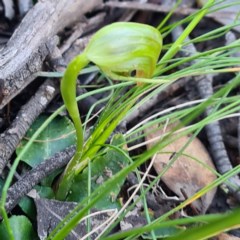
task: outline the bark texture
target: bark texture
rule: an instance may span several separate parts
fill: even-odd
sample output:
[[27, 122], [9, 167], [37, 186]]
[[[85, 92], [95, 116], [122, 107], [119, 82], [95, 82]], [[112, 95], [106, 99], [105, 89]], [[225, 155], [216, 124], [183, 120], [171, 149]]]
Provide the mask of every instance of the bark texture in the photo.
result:
[[75, 146], [71, 146], [61, 152], [57, 153], [52, 157], [48, 159], [47, 159], [27, 173], [18, 181], [11, 186], [8, 191], [7, 195], [7, 199], [5, 207], [8, 212], [12, 210], [19, 202], [22, 197], [24, 196], [36, 185], [44, 178], [48, 176], [53, 172], [58, 169], [65, 166], [74, 154], [75, 152]]
[[27, 14], [6, 45], [0, 52], [0, 110], [28, 84], [36, 78], [36, 73], [41, 70], [43, 61], [46, 57], [53, 49], [55, 45], [52, 39], [59, 31], [72, 24], [82, 18], [83, 18], [84, 14], [91, 11], [103, 2], [100, 0], [88, 0], [88, 2], [76, 0], [42, 0], [37, 3]]
[[56, 80], [50, 79], [43, 83], [43, 84], [36, 93], [30, 100], [28, 103], [23, 106], [9, 128], [4, 132], [0, 136], [0, 176], [9, 159], [22, 139], [33, 122], [40, 113], [45, 109], [48, 104], [57, 93], [58, 85]]

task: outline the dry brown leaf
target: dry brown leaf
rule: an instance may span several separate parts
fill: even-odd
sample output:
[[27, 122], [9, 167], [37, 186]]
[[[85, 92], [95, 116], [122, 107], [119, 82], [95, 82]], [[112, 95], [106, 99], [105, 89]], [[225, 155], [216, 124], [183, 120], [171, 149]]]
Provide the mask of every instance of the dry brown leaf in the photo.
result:
[[[191, 156], [206, 164], [213, 169], [215, 169], [211, 159], [207, 151], [199, 139], [195, 138], [193, 140], [162, 177], [161, 179], [168, 187], [172, 191], [176, 194], [179, 198], [184, 199], [193, 195], [201, 189], [216, 179], [215, 174], [201, 164], [196, 161], [190, 157], [186, 156], [187, 155]], [[172, 142], [158, 153], [156, 157], [153, 165], [155, 169], [158, 174], [162, 172], [163, 168], [168, 164], [174, 154], [180, 152], [182, 148], [187, 142], [191, 138], [188, 136], [184, 136], [176, 140], [177, 132], [171, 138]], [[193, 202], [191, 206], [200, 213], [204, 213], [208, 208], [211, 203], [217, 189], [213, 189], [199, 199]], [[147, 141], [155, 138], [160, 137], [172, 130], [173, 126], [168, 126], [164, 132], [163, 127], [161, 129], [157, 129], [157, 126], [155, 125], [145, 131]], [[159, 138], [153, 142], [147, 143], [147, 148], [150, 148], [160, 140]]]
[[233, 236], [225, 233], [221, 233], [223, 234], [218, 235], [216, 240], [240, 240], [240, 238]]

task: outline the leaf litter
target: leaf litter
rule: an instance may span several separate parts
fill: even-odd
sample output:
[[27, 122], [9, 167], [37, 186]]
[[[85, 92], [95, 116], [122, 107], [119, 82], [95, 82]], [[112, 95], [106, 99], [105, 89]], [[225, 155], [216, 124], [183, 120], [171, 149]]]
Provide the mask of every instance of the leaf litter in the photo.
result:
[[[157, 174], [160, 174], [173, 158], [176, 156], [176, 159], [170, 167], [161, 178], [168, 188], [180, 198], [180, 200], [184, 200], [190, 197], [204, 187], [210, 184], [216, 179], [215, 170], [212, 160], [206, 149], [202, 143], [198, 138], [193, 138], [188, 146], [182, 151], [182, 149], [186, 143], [190, 140], [191, 136], [183, 136], [178, 138], [178, 133], [175, 133], [170, 136], [171, 143], [159, 151], [154, 161], [153, 166]], [[163, 137], [167, 133], [173, 131], [175, 124], [169, 124], [165, 129], [154, 125], [145, 130], [146, 135], [147, 147], [149, 150], [159, 139], [155, 141], [149, 141], [158, 137]], [[198, 213], [205, 213], [212, 201], [217, 190], [214, 188], [205, 195], [195, 201], [191, 204], [191, 208]]]

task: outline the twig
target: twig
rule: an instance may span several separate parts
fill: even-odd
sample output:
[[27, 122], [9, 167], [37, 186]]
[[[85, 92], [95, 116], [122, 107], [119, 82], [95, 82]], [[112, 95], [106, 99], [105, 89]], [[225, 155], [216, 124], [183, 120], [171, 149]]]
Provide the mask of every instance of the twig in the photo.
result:
[[9, 159], [15, 150], [21, 139], [22, 139], [33, 122], [46, 107], [56, 94], [57, 92], [57, 86], [56, 81], [50, 79], [43, 83], [43, 84], [36, 93], [29, 101], [29, 102], [22, 107], [17, 116], [9, 128], [5, 132], [0, 135], [0, 174], [1, 174]]
[[33, 1], [31, 0], [18, 0], [18, 7], [19, 13], [21, 17], [25, 15], [33, 6]]
[[[113, 8], [119, 8], [128, 9], [145, 11], [160, 12], [168, 13], [169, 12], [172, 10], [171, 3], [168, 7], [168, 5], [160, 5], [151, 3], [133, 2], [127, 1], [123, 2], [115, 1], [108, 1], [110, 2], [106, 2], [105, 5], [106, 6]], [[192, 13], [196, 12], [196, 9], [183, 7], [180, 7], [175, 11], [183, 15], [188, 15]]]
[[[135, 2], [125, 1], [121, 2], [117, 1], [109, 1], [104, 4], [105, 6], [113, 8], [117, 8], [128, 9], [146, 11], [158, 12], [169, 13], [172, 9], [172, 4], [166, 5], [168, 4], [161, 5], [150, 3]], [[188, 7], [183, 5], [183, 6], [178, 7], [175, 11], [175, 13], [183, 15], [189, 15], [194, 13], [198, 11], [199, 9]], [[220, 18], [224, 16], [227, 17], [232, 14], [236, 14], [234, 12], [228, 11], [221, 11], [220, 13], [218, 12], [207, 13], [206, 17], [210, 17], [216, 19]]]
[[[24, 136], [29, 128], [37, 117], [40, 115], [50, 102], [56, 95], [59, 91], [59, 85], [57, 80], [51, 79], [47, 79], [42, 85], [35, 94], [21, 109], [18, 113], [15, 119], [10, 126], [5, 132], [0, 135], [0, 176], [3, 170], [7, 163], [9, 159]], [[62, 71], [63, 69], [62, 65], [65, 65], [59, 50], [55, 45], [55, 47], [51, 54], [49, 58], [50, 63], [55, 70]]]
[[75, 150], [75, 146], [72, 146], [65, 149], [65, 150], [55, 154], [54, 156], [48, 159], [47, 159], [37, 166], [25, 174], [20, 180], [15, 183], [9, 188], [8, 193], [7, 199], [5, 207], [8, 212], [12, 210], [18, 203], [23, 196], [24, 196], [36, 185], [43, 179], [56, 170], [61, 168], [65, 166], [72, 157], [74, 154]]
[[[63, 54], [67, 51], [70, 50], [72, 44], [74, 44], [74, 42], [84, 34], [85, 35], [94, 29], [97, 28], [104, 19], [104, 18], [106, 15], [105, 13], [101, 13], [91, 18], [85, 22], [77, 24], [74, 29], [74, 31], [71, 35], [63, 44], [60, 48], [61, 53]], [[81, 52], [79, 51], [75, 51], [75, 54], [79, 54]], [[83, 50], [82, 48], [81, 51]]]
[[0, 109], [1, 109], [28, 84], [36, 78], [35, 73], [41, 70], [44, 59], [54, 48], [55, 44], [52, 39], [58, 32], [73, 23], [80, 20], [86, 12], [91, 11], [103, 2], [100, 0], [88, 0], [87, 5], [84, 1], [66, 0], [61, 0], [57, 1], [53, 0], [46, 0], [44, 1], [39, 1], [27, 14], [7, 44], [6, 47], [0, 50], [0, 79], [1, 83], [0, 94]]

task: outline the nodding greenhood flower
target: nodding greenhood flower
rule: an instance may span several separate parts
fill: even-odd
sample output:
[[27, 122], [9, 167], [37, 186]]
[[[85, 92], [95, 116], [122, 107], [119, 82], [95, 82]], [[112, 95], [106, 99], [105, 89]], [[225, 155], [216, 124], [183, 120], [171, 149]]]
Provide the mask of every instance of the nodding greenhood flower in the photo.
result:
[[153, 74], [162, 46], [162, 39], [158, 30], [153, 27], [144, 24], [124, 22], [120, 22], [111, 24], [99, 30], [92, 38], [83, 53], [74, 58], [68, 65], [61, 82], [61, 92], [63, 100], [76, 129], [77, 141], [77, 148], [76, 153], [72, 160], [69, 163], [59, 184], [59, 198], [64, 198], [63, 195], [66, 194], [71, 185], [77, 165], [80, 162], [83, 148], [83, 134], [82, 125], [76, 99], [76, 80], [79, 73], [89, 62], [93, 62], [95, 64], [107, 75], [111, 77], [113, 73], [122, 76], [130, 76], [132, 71], [136, 71], [136, 76], [139, 78], [151, 78]]
[[129, 23], [119, 22], [106, 26], [96, 33], [90, 41], [85, 51], [86, 57], [92, 62], [99, 66], [102, 70], [107, 72], [128, 73], [135, 70], [144, 72], [144, 77], [148, 78], [152, 77], [162, 46], [162, 39], [158, 30], [150, 26], [137, 23]]

